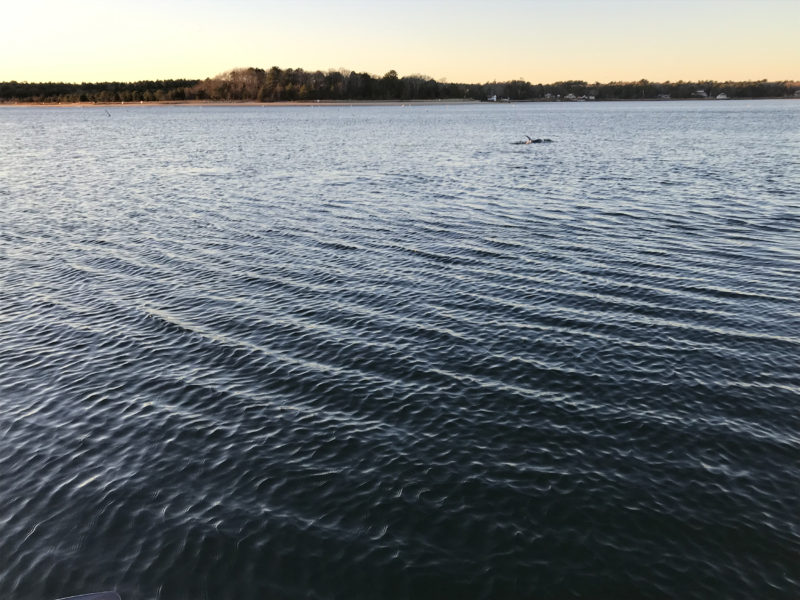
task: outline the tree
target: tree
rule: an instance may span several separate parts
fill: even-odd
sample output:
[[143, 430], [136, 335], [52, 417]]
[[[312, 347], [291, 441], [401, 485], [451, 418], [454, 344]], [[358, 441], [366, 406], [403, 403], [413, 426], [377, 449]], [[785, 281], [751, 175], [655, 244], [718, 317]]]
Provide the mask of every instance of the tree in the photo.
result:
[[382, 86], [382, 95], [387, 99], [398, 99], [401, 97], [402, 89], [402, 85], [400, 82], [396, 71], [392, 69], [385, 74], [381, 80]]

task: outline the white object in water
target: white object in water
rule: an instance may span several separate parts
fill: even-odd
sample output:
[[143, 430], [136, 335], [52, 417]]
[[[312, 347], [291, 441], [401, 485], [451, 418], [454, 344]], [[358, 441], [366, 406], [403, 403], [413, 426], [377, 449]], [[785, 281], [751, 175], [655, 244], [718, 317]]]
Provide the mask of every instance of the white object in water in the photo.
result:
[[99, 592], [62, 598], [58, 600], [121, 600], [120, 596], [116, 592], [112, 591], [105, 592]]

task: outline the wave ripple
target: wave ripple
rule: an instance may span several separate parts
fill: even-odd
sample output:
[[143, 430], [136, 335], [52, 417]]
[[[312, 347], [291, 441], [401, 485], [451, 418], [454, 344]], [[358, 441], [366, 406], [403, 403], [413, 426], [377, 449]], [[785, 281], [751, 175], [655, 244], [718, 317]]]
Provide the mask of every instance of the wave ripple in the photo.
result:
[[[114, 587], [126, 598], [755, 598], [793, 598], [800, 589], [798, 499], [800, 308], [800, 179], [790, 165], [800, 149], [792, 131], [797, 105], [757, 102], [478, 107], [279, 109], [167, 108], [95, 110], [6, 110], [0, 116], [6, 150], [0, 157], [0, 492], [0, 596], [12, 599], [56, 597]], [[559, 143], [535, 148], [506, 144], [520, 131], [542, 132]]]

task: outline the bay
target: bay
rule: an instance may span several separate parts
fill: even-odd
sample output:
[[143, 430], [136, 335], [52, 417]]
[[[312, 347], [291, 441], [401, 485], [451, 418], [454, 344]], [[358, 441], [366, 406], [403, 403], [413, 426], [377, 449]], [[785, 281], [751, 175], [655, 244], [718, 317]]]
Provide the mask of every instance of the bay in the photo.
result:
[[[116, 588], [125, 600], [211, 598], [796, 598], [800, 583], [800, 411], [800, 296], [800, 101], [708, 101], [303, 107], [158, 106], [1, 109], [0, 125], [0, 597], [27, 600]], [[514, 145], [526, 135], [553, 143]]]

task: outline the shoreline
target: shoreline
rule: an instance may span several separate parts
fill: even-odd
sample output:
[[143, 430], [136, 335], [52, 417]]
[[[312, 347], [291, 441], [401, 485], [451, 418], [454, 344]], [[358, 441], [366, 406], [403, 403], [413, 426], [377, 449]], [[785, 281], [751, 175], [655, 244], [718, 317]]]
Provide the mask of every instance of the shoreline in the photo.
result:
[[[636, 99], [613, 99], [588, 101], [572, 100], [549, 100], [539, 99], [492, 102], [470, 99], [404, 100], [357, 100], [349, 101], [331, 100], [258, 102], [260, 101], [233, 101], [195, 100], [120, 102], [0, 102], [0, 107], [42, 107], [65, 108], [108, 107], [186, 106], [211, 107], [342, 107], [369, 106], [393, 106], [397, 107], [451, 105], [498, 105], [539, 103], [558, 104], [570, 104], [620, 102], [633, 102], [716, 101], [716, 98], [638, 98]], [[796, 100], [800, 100], [798, 96], [783, 96], [781, 97], [752, 97], [728, 98], [723, 101]]]
[[126, 107], [167, 106], [171, 105], [180, 106], [198, 106], [202, 107], [211, 106], [258, 107], [316, 107], [383, 106], [421, 106], [444, 105], [479, 104], [485, 103], [478, 100], [466, 99], [443, 99], [441, 100], [362, 100], [344, 101], [334, 100], [260, 102], [256, 101], [220, 101], [204, 100], [170, 101], [110, 102], [78, 102], [70, 103], [54, 102], [50, 103], [42, 102], [0, 102], [0, 107]]

